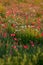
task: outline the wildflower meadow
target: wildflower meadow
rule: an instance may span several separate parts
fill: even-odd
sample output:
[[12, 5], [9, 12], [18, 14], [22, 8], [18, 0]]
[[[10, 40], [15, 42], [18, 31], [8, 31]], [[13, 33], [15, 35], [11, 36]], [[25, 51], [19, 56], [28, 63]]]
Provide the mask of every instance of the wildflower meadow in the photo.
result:
[[0, 65], [43, 65], [43, 0], [0, 0]]

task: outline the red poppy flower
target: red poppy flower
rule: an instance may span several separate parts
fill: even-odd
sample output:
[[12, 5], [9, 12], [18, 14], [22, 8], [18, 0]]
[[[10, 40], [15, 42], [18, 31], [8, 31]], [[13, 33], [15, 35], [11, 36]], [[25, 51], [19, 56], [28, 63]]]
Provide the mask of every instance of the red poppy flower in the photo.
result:
[[11, 24], [12, 28], [13, 27], [17, 26], [15, 24]]
[[16, 46], [12, 46], [12, 48], [16, 49]]
[[29, 47], [26, 45], [22, 46], [26, 49]]
[[31, 25], [35, 25], [35, 22], [32, 22]]
[[14, 38], [15, 41], [17, 41], [17, 38]]
[[12, 33], [11, 36], [16, 36], [16, 34]]

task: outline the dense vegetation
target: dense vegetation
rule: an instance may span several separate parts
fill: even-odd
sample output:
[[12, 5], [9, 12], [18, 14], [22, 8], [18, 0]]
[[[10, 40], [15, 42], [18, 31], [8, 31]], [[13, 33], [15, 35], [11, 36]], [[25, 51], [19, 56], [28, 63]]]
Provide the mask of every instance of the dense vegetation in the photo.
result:
[[10, 0], [0, 0], [0, 65], [43, 65], [43, 0], [38, 0], [40, 1], [36, 0], [29, 0], [31, 1], [27, 0], [12, 0], [14, 1]]

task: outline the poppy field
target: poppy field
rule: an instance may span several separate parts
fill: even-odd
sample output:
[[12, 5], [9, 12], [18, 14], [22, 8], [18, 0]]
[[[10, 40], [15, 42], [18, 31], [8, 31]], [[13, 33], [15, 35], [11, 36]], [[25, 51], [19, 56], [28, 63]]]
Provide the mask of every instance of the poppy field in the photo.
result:
[[43, 65], [43, 0], [38, 0], [40, 1], [36, 0], [0, 0], [0, 65]]

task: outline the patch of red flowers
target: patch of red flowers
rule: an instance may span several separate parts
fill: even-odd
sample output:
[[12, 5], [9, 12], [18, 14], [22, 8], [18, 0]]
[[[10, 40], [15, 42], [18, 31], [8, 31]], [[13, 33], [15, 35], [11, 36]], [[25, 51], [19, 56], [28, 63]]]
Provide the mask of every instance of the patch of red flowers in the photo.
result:
[[10, 16], [12, 14], [12, 10], [10, 9], [6, 11], [6, 17]]
[[23, 48], [27, 49], [28, 47], [28, 45], [24, 45]]
[[17, 38], [14, 38], [15, 41], [18, 41]]
[[16, 34], [12, 33], [11, 36], [16, 36]]
[[12, 46], [13, 49], [16, 49], [16, 46]]

